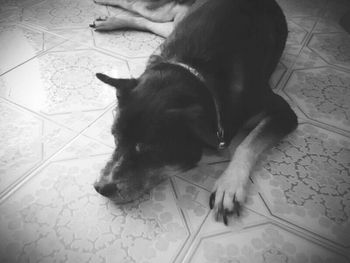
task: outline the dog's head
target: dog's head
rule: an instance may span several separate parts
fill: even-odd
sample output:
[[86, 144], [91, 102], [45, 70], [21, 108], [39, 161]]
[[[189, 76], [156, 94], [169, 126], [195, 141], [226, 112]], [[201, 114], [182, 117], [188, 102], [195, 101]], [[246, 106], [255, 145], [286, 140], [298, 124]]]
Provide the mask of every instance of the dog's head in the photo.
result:
[[114, 121], [112, 128], [112, 133], [115, 139], [116, 147], [111, 159], [102, 171], [99, 179], [94, 186], [99, 193], [111, 199], [117, 203], [124, 203], [134, 200], [163, 180], [172, 170], [188, 168], [194, 165], [201, 157], [203, 143], [211, 139], [211, 134], [215, 134], [215, 116], [210, 116], [208, 108], [214, 107], [210, 99], [199, 81], [182, 69], [178, 70], [171, 65], [164, 64], [148, 69], [139, 79], [114, 79], [98, 72], [97, 76], [100, 80], [116, 88], [118, 100], [119, 114]]

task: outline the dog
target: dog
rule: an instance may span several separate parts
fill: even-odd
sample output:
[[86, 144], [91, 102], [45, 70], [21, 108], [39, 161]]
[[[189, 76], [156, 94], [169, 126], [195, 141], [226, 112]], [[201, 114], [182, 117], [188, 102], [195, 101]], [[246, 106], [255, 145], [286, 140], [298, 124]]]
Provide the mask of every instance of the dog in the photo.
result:
[[114, 30], [126, 28], [150, 31], [166, 38], [157, 51], [150, 57], [146, 69], [138, 79], [114, 79], [102, 73], [96, 74], [97, 78], [115, 88], [118, 99], [119, 114], [112, 126], [112, 133], [115, 138], [116, 148], [94, 186], [97, 192], [119, 204], [133, 201], [164, 179], [170, 171], [191, 168], [200, 160], [203, 149], [207, 147], [218, 149], [224, 148], [232, 140], [237, 146], [228, 167], [217, 180], [208, 201], [216, 219], [227, 224], [230, 216], [239, 216], [241, 207], [246, 198], [249, 177], [262, 152], [274, 145], [297, 127], [297, 116], [284, 99], [272, 91], [268, 82], [278, 63], [284, 49], [288, 32], [285, 16], [275, 0], [94, 0], [97, 4], [117, 6], [129, 11], [117, 17], [100, 17], [90, 26], [99, 31]]

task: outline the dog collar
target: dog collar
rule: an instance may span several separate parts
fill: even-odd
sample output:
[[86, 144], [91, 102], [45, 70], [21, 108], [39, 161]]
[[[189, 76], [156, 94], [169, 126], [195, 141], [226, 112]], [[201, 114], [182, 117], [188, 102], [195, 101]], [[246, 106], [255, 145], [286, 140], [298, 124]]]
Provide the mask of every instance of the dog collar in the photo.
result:
[[199, 71], [192, 67], [182, 62], [171, 61], [167, 63], [179, 66], [187, 70], [205, 85], [211, 94], [214, 102], [216, 112], [217, 124], [217, 135], [216, 133], [218, 140], [218, 149], [220, 150], [224, 150], [222, 149], [226, 148], [226, 143], [224, 137], [225, 136], [224, 131], [222, 124], [220, 110], [219, 103], [218, 99], [216, 95], [205, 83], [205, 79], [201, 73]]

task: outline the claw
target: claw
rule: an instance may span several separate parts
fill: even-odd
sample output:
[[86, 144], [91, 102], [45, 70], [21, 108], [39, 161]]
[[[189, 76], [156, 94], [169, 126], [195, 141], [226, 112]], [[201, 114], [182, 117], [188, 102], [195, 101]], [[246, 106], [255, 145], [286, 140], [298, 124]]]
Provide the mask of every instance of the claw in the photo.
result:
[[223, 214], [223, 221], [226, 226], [228, 225], [228, 216], [229, 212], [226, 208]]
[[107, 20], [107, 17], [99, 17], [95, 19], [97, 20], [95, 21], [103, 21]]
[[239, 202], [238, 201], [234, 201], [234, 208], [233, 213], [234, 213], [239, 217], [240, 216], [240, 212], [241, 206]]
[[215, 200], [215, 196], [216, 192], [215, 192], [210, 195], [209, 204], [210, 209], [213, 209]]

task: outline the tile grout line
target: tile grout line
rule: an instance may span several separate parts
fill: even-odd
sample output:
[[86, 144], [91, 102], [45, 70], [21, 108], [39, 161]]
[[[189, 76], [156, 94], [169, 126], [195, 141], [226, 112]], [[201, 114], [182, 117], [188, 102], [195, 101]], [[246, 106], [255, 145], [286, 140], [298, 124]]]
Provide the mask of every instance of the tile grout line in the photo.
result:
[[[276, 92], [283, 92], [284, 89], [292, 73], [294, 72], [296, 63], [303, 50], [308, 44], [313, 35], [313, 32], [319, 21], [322, 17], [324, 15], [326, 6], [328, 5], [328, 1], [327, 1], [322, 9], [322, 13], [316, 16], [306, 16], [302, 18], [309, 18], [316, 17], [314, 24], [310, 30], [311, 31], [308, 30], [296, 23], [298, 25], [304, 29], [307, 33], [307, 34], [302, 42], [301, 47], [297, 55], [295, 55], [295, 58], [292, 63], [288, 68], [287, 66], [287, 70], [277, 86]], [[283, 65], [283, 63], [282, 59], [283, 55], [282, 56], [280, 60], [280, 61]], [[293, 21], [293, 17], [288, 18]], [[286, 55], [289, 55], [294, 56], [291, 54], [286, 53]]]
[[[29, 28], [44, 32], [45, 33], [50, 34], [63, 39], [66, 40], [65, 43], [68, 42], [66, 41], [76, 43], [90, 49], [98, 51], [106, 55], [112, 56], [112, 57], [126, 61], [128, 60], [149, 58], [151, 54], [147, 56], [131, 56], [123, 55], [119, 53], [116, 53], [108, 49], [102, 48], [97, 45], [96, 44], [94, 33], [95, 31], [91, 29], [88, 27], [66, 28], [50, 29], [53, 30], [54, 31], [49, 31], [51, 30], [47, 28], [41, 27], [37, 27], [34, 25], [23, 22], [22, 22], [25, 26], [29, 27]], [[55, 32], [55, 30], [59, 31], [60, 30], [90, 30], [93, 45], [87, 44], [78, 40], [72, 39], [69, 38], [59, 34], [60, 33]], [[148, 33], [154, 35], [156, 35], [152, 33]]]
[[61, 147], [52, 155], [47, 159], [42, 162], [31, 169], [22, 177], [17, 180], [13, 185], [9, 186], [10, 189], [6, 190], [2, 193], [0, 195], [0, 204], [4, 203], [10, 196], [18, 190], [26, 183], [32, 178], [35, 176], [38, 171], [39, 171], [52, 161], [70, 145], [77, 140], [80, 136], [84, 136], [84, 132], [92, 125], [98, 121], [103, 115], [109, 111], [112, 107], [108, 107], [108, 109], [104, 111], [101, 115], [81, 131], [74, 136], [65, 144]]

